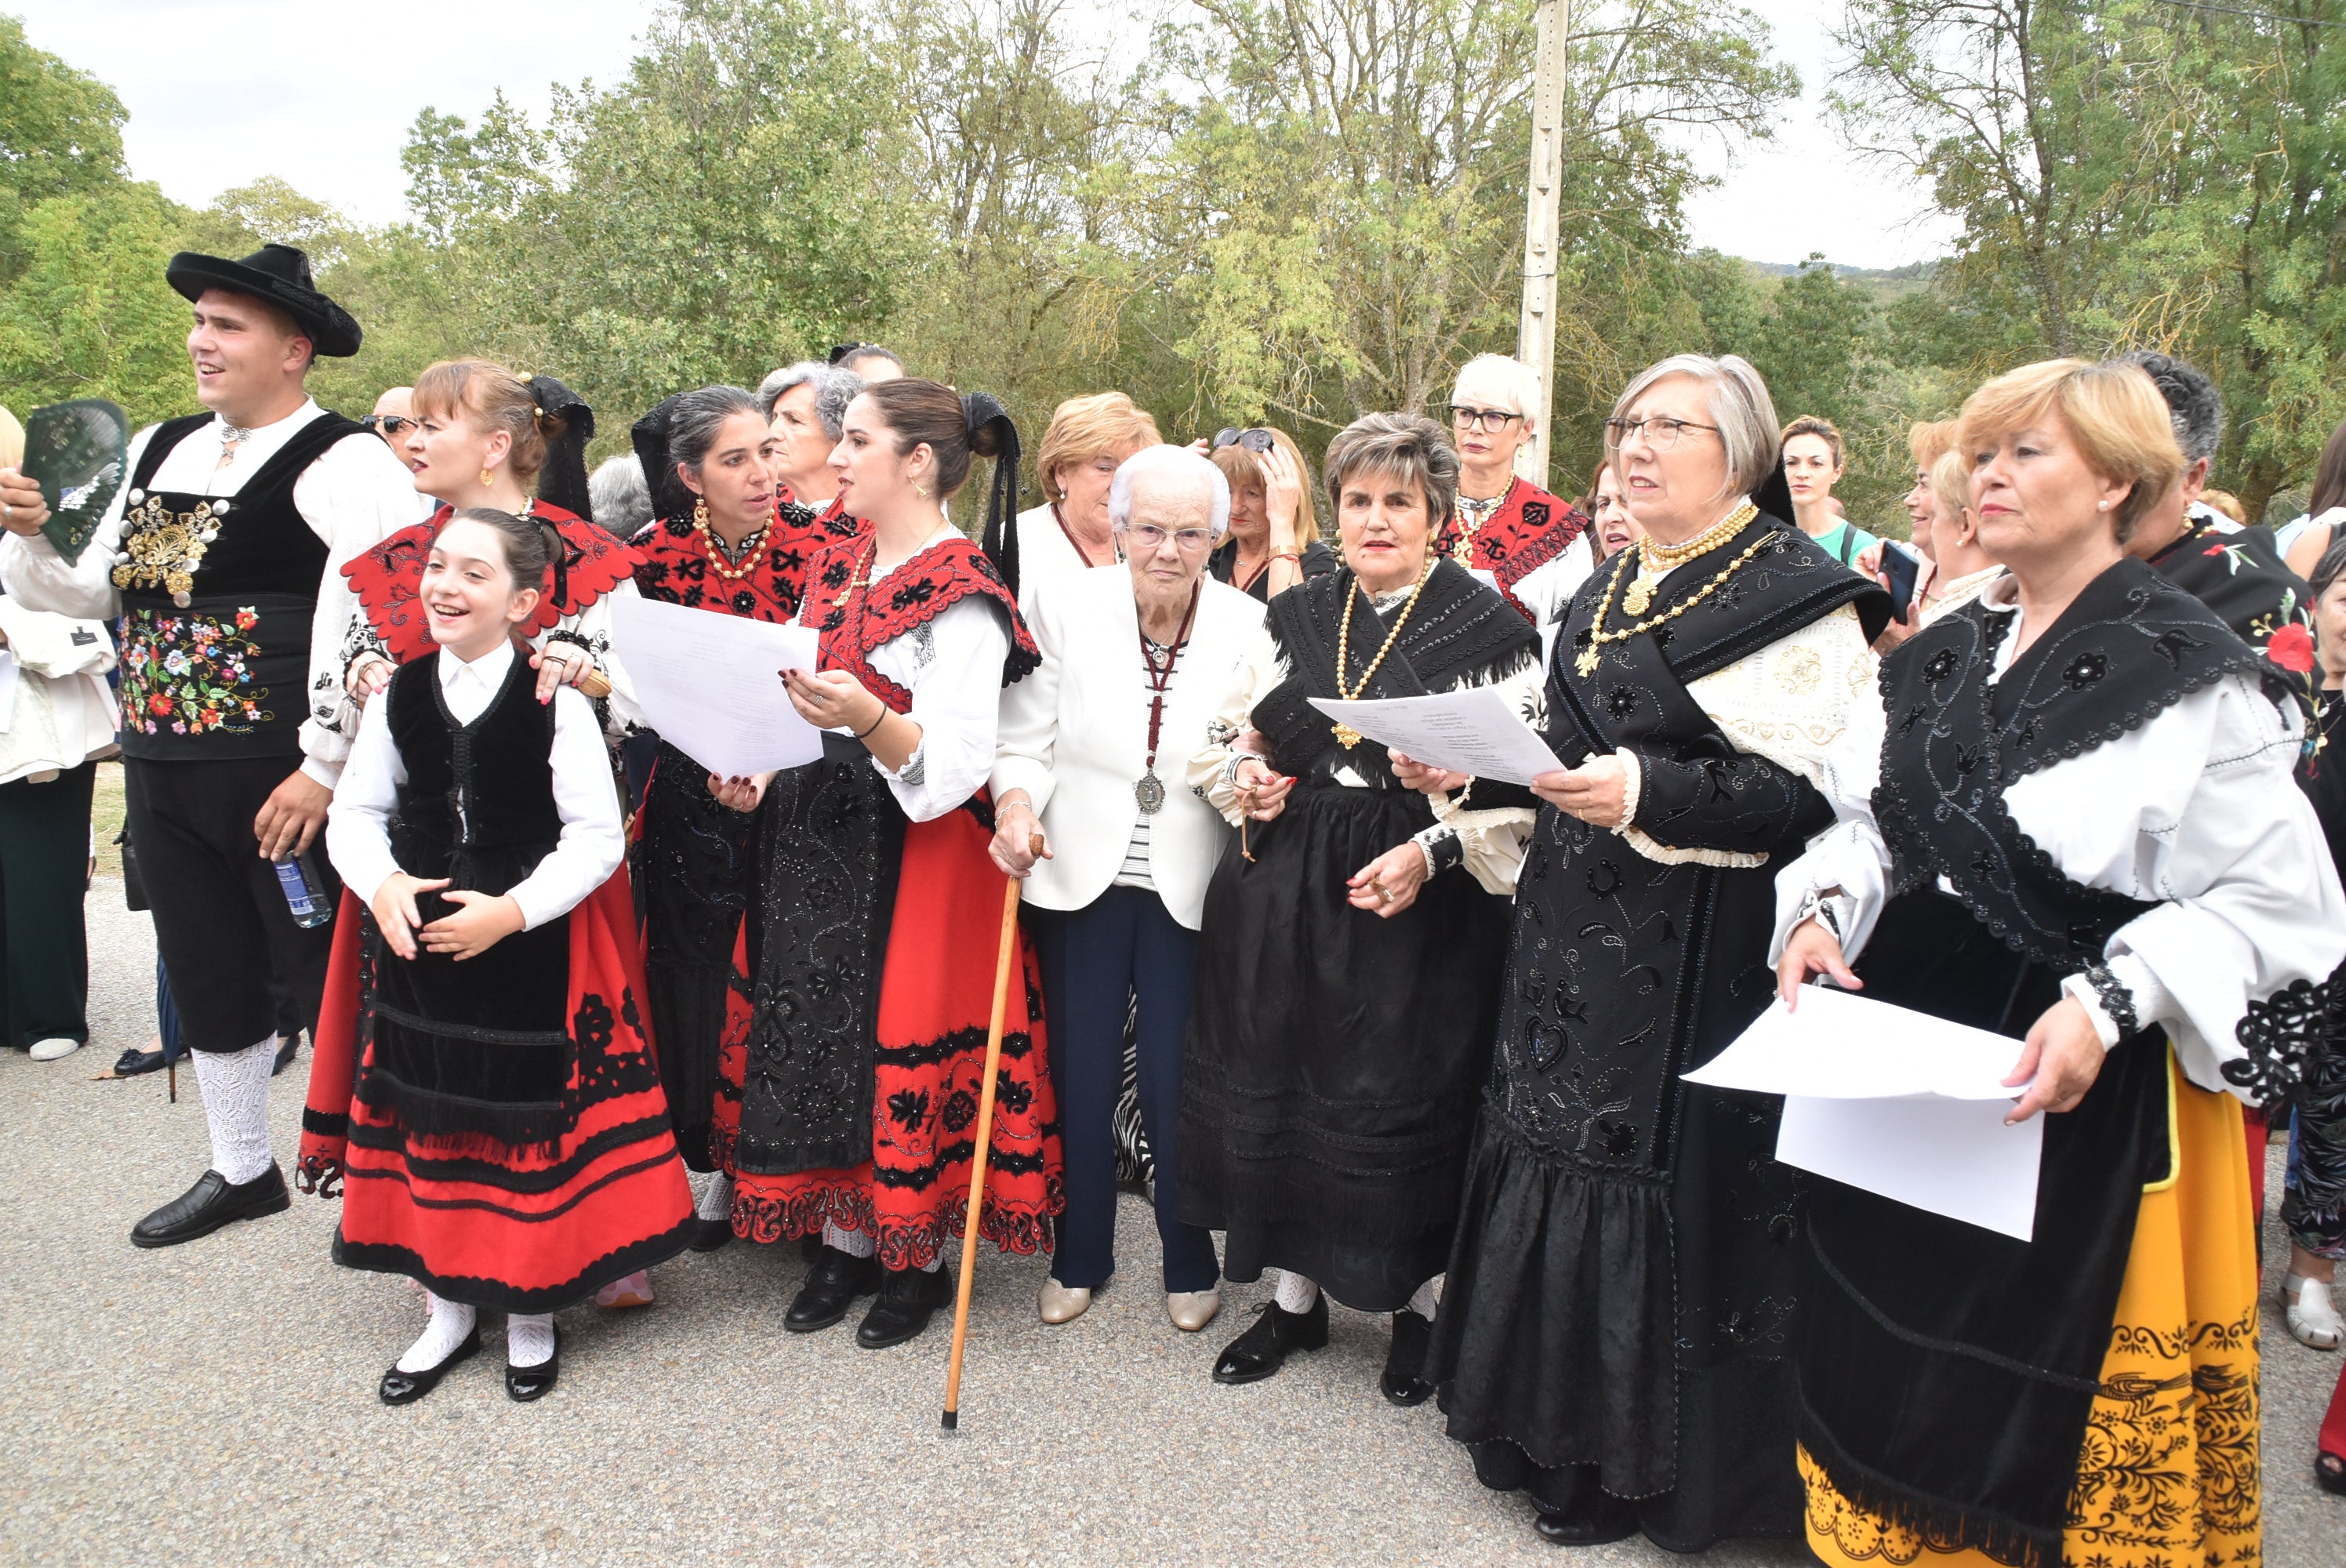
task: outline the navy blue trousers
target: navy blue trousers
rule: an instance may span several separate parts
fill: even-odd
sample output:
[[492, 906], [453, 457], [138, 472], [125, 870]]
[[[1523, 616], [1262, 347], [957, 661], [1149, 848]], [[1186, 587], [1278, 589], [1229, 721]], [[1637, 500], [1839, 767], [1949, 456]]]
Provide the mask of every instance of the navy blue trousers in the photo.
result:
[[1198, 937], [1173, 919], [1154, 890], [1112, 886], [1087, 908], [1071, 913], [1028, 908], [1044, 980], [1050, 1063], [1062, 1132], [1066, 1200], [1052, 1276], [1067, 1288], [1096, 1288], [1115, 1272], [1116, 1160], [1111, 1121], [1121, 1091], [1124, 1029], [1129, 1003], [1137, 998], [1137, 1089], [1138, 1107], [1155, 1164], [1155, 1212], [1164, 1256], [1163, 1281], [1168, 1293], [1213, 1288], [1220, 1275], [1209, 1230], [1177, 1219], [1175, 1140]]

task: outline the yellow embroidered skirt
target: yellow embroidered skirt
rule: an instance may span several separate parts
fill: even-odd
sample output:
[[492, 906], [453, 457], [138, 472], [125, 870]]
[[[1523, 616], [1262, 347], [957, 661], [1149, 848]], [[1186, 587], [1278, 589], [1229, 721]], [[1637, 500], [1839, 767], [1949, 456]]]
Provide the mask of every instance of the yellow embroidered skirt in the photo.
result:
[[[2174, 1156], [2171, 1179], [2145, 1192], [2071, 1497], [2062, 1558], [2067, 1568], [2252, 1568], [2261, 1561], [2259, 1453], [2257, 1268], [2240, 1103], [2199, 1088], [2181, 1076], [2171, 1061]], [[1862, 1510], [1840, 1493], [1804, 1449], [1797, 1456], [1807, 1495], [1806, 1535], [1810, 1549], [1831, 1568], [1929, 1562], [1929, 1568], [1990, 1568], [1986, 1554], [1938, 1543]]]

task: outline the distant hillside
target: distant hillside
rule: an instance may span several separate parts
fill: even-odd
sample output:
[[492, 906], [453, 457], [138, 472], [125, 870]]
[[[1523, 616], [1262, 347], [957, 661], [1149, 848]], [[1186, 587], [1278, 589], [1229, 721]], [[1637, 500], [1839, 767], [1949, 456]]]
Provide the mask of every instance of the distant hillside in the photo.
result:
[[[1935, 272], [1936, 261], [1923, 261], [1893, 269], [1866, 269], [1834, 264], [1832, 270], [1838, 279], [1862, 290], [1878, 301], [1887, 302], [1925, 288]], [[1766, 262], [1742, 257], [1743, 265], [1755, 279], [1779, 279], [1792, 276], [1800, 270], [1800, 263]]]

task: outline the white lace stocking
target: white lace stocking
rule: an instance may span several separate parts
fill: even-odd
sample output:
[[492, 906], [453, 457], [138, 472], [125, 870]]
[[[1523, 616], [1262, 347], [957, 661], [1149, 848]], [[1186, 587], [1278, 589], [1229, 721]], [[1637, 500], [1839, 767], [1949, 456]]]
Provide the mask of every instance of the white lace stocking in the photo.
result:
[[697, 1203], [695, 1212], [698, 1218], [709, 1221], [724, 1220], [729, 1217], [733, 1198], [734, 1184], [731, 1177], [720, 1172], [713, 1175], [703, 1187]]
[[1274, 1298], [1277, 1305], [1283, 1311], [1296, 1315], [1310, 1312], [1319, 1298], [1319, 1287], [1307, 1277], [1292, 1271], [1279, 1271]]
[[860, 1258], [874, 1256], [876, 1245], [872, 1238], [859, 1232], [845, 1230], [827, 1222], [822, 1229], [824, 1244], [850, 1256]]
[[1440, 1300], [1444, 1276], [1438, 1275], [1421, 1285], [1409, 1299], [1405, 1309], [1416, 1312], [1430, 1321], [1434, 1319]]
[[473, 1306], [446, 1300], [433, 1295], [431, 1318], [420, 1337], [396, 1362], [397, 1370], [412, 1374], [429, 1370], [444, 1363], [472, 1332], [476, 1322], [476, 1309]]
[[507, 1329], [507, 1362], [517, 1369], [542, 1365], [556, 1354], [554, 1319], [552, 1314], [534, 1315], [509, 1315]]
[[224, 1053], [197, 1051], [192, 1054], [212, 1145], [211, 1166], [231, 1184], [241, 1186], [265, 1175], [271, 1164], [267, 1117], [268, 1090], [278, 1041], [274, 1034], [245, 1049]]

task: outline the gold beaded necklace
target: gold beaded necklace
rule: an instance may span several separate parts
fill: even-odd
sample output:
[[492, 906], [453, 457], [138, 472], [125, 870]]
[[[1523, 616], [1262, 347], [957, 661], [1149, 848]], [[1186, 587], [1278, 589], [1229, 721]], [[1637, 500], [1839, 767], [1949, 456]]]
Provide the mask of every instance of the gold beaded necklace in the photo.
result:
[[[1744, 565], [1776, 539], [1772, 528], [1743, 551], [1698, 590], [1663, 613], [1612, 632], [1604, 626], [1614, 600], [1621, 597], [1621, 574], [1617, 573], [1607, 592], [1600, 597], [1591, 625], [1589, 644], [1576, 657], [1576, 669], [1584, 679], [1595, 673], [1603, 647], [1649, 631], [1681, 615], [1708, 598]], [[1747, 504], [1717, 528], [1688, 545], [1678, 547], [1679, 563], [1698, 553], [1694, 547], [1731, 524], [1738, 530], [1757, 514], [1757, 509]]]
[[[1336, 684], [1339, 698], [1358, 701], [1381, 665], [1395, 645], [1439, 557], [1438, 553], [1429, 550], [1423, 570], [1410, 590], [1408, 599], [1379, 650], [1351, 690], [1346, 689], [1345, 671], [1349, 664], [1349, 635], [1355, 604], [1362, 592], [1355, 578], [1354, 591], [1348, 596], [1340, 626], [1338, 658], [1336, 664]], [[1339, 722], [1331, 727], [1332, 735], [1347, 750], [1357, 747], [1364, 736], [1348, 725]]]
[[1725, 544], [1758, 514], [1758, 508], [1748, 501], [1719, 522], [1695, 537], [1677, 545], [1664, 545], [1649, 537], [1637, 541], [1638, 569], [1623, 602], [1623, 606], [1631, 616], [1644, 616], [1658, 588], [1660, 574]]
[[711, 523], [704, 498], [696, 498], [692, 525], [699, 536], [710, 566], [719, 578], [728, 583], [739, 583], [759, 565], [759, 555], [770, 524], [762, 524], [743, 541], [743, 557], [738, 567], [729, 562]]

